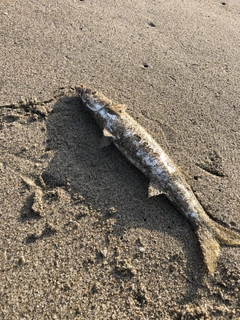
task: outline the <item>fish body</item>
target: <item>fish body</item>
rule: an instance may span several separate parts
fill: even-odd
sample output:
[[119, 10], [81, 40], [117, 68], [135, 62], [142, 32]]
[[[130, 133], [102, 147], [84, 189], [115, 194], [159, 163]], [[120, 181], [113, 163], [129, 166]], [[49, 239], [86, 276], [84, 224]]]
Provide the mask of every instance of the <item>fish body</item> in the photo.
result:
[[148, 193], [149, 197], [163, 194], [170, 200], [180, 213], [184, 215], [191, 223], [197, 234], [203, 254], [204, 260], [210, 273], [214, 272], [218, 256], [220, 252], [220, 244], [235, 245], [240, 245], [240, 234], [224, 227], [213, 221], [206, 213], [197, 199], [188, 183], [179, 169], [161, 147], [144, 128], [135, 121], [126, 111], [125, 105], [116, 104], [101, 94], [82, 85], [76, 86], [76, 90], [84, 104], [102, 129], [103, 131], [103, 139], [101, 143], [103, 147], [111, 143], [115, 145], [127, 159], [148, 177], [150, 181]]

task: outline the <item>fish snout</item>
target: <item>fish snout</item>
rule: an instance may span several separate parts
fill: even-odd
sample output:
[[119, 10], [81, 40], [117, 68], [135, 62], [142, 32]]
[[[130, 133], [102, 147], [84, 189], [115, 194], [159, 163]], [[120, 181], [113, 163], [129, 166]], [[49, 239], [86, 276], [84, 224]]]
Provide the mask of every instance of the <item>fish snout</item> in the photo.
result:
[[74, 86], [77, 93], [82, 101], [82, 102], [87, 108], [88, 109], [94, 112], [96, 112], [103, 108], [105, 106], [98, 102], [97, 93], [97, 91], [96, 90], [92, 90], [84, 85], [81, 84], [81, 85]]
[[78, 85], [76, 85], [75, 88], [76, 91], [80, 96], [89, 95], [95, 94], [96, 93], [95, 89], [94, 91], [89, 88], [86, 86], [82, 84]]
[[84, 92], [86, 92], [87, 87], [81, 84], [82, 85], [79, 85], [75, 86], [75, 89], [77, 93], [81, 96]]

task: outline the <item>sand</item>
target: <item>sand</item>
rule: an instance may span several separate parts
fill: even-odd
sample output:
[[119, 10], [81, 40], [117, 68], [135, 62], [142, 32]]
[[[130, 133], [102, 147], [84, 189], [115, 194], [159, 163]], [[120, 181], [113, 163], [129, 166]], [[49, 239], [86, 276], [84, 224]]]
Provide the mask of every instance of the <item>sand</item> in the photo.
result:
[[129, 113], [152, 134], [179, 166], [186, 172], [188, 181], [207, 213], [222, 224], [235, 230], [240, 229], [240, 186], [239, 173], [240, 151], [239, 61], [240, 51], [240, 5], [238, 0], [174, 0], [166, 1], [118, 0], [60, 0], [56, 1], [36, 0], [14, 1], [6, 0], [0, 4], [1, 31], [0, 68], [0, 221], [0, 269], [0, 319], [240, 319], [240, 247], [222, 247], [217, 268], [213, 276], [207, 273], [197, 238], [191, 226], [164, 196], [147, 199], [148, 179], [135, 168], [112, 146], [100, 150], [99, 145], [102, 133], [88, 113], [81, 108], [80, 102], [73, 89], [76, 84], [83, 83], [100, 91], [113, 100], [127, 105]]

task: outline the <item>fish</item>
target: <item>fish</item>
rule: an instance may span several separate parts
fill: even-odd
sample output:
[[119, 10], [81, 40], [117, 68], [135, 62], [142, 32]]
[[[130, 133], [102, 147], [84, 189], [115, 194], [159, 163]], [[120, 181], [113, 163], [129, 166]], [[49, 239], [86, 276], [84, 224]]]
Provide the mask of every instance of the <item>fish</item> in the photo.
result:
[[240, 233], [224, 227], [210, 218], [201, 205], [190, 186], [187, 182], [183, 173], [163, 149], [145, 129], [126, 112], [126, 105], [114, 103], [113, 101], [94, 89], [89, 88], [83, 84], [75, 86], [75, 90], [81, 99], [82, 103], [87, 109], [99, 125], [103, 132], [103, 136], [100, 146], [105, 147], [113, 143], [127, 159], [143, 173], [148, 177], [150, 181], [148, 191], [148, 197], [156, 196], [162, 194], [166, 196], [180, 213], [189, 221], [196, 233], [201, 247], [204, 262], [210, 274], [214, 274], [220, 252], [220, 245], [229, 245], [236, 246], [240, 245]]

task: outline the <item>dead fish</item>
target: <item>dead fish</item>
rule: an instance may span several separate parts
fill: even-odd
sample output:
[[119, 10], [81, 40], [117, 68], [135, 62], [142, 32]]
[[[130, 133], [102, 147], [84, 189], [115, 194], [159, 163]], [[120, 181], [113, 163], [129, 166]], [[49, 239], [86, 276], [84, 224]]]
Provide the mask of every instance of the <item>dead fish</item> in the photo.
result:
[[229, 245], [240, 245], [240, 234], [224, 227], [212, 220], [206, 213], [202, 207], [179, 169], [165, 152], [146, 130], [135, 121], [126, 111], [126, 105], [116, 104], [102, 94], [83, 85], [78, 85], [76, 90], [82, 101], [99, 125], [103, 131], [103, 139], [101, 143], [103, 147], [113, 143], [123, 154], [127, 159], [147, 176], [150, 180], [148, 195], [150, 197], [163, 194], [170, 200], [180, 213], [184, 215], [191, 223], [197, 234], [207, 268], [211, 274], [214, 273], [218, 256], [220, 252], [220, 244]]

